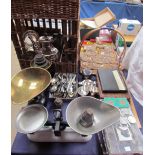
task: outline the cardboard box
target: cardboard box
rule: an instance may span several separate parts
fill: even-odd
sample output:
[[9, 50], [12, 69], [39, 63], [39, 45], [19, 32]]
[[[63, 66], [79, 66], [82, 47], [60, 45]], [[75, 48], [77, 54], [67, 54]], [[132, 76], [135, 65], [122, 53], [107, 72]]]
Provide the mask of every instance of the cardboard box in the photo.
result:
[[126, 3], [133, 4], [141, 4], [141, 0], [125, 0]]
[[85, 18], [80, 20], [82, 24], [86, 25], [87, 27], [94, 28], [99, 28], [116, 19], [116, 18], [112, 11], [107, 7], [106, 8], [98, 13], [92, 18]]
[[124, 19], [120, 19], [119, 22], [118, 30], [119, 30], [125, 35], [137, 35], [139, 31], [141, 28], [141, 23], [137, 20], [132, 20]]

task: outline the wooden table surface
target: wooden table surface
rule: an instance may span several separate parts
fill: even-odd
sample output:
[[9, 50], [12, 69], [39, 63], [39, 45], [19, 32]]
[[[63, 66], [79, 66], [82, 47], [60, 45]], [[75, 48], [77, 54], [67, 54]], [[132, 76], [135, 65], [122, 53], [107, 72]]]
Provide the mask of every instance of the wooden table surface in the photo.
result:
[[[141, 124], [139, 120], [137, 112], [133, 101], [131, 95], [129, 91], [126, 93], [103, 93], [101, 90], [101, 88], [98, 75], [96, 73], [98, 87], [100, 98], [109, 97], [126, 97], [129, 101], [131, 109], [136, 120], [138, 128], [141, 128]], [[122, 74], [123, 78], [124, 79], [125, 79], [123, 75]]]
[[129, 101], [131, 109], [136, 120], [138, 127], [139, 128], [141, 128], [141, 124], [139, 120], [138, 115], [136, 109], [134, 105], [134, 103], [131, 97], [130, 96], [130, 101]]

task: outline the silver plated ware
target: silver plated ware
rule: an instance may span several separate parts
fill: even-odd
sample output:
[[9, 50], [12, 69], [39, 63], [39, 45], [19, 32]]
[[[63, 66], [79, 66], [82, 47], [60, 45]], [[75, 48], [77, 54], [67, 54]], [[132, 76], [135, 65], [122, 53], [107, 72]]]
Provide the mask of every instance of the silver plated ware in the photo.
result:
[[29, 133], [33, 133], [37, 131], [43, 127], [46, 122], [48, 118], [48, 114], [47, 109], [43, 106], [39, 104], [31, 104], [33, 105], [29, 105], [22, 109], [21, 110], [18, 114], [16, 120], [16, 124], [17, 130], [18, 132], [27, 134]]
[[58, 86], [56, 84], [52, 86], [50, 90], [51, 93], [55, 92], [57, 90]]
[[89, 91], [89, 89], [87, 89], [83, 86], [80, 86], [77, 91], [80, 96], [84, 96], [88, 95]]
[[91, 70], [87, 68], [86, 68], [82, 70], [82, 72], [84, 76], [85, 79], [88, 79], [92, 73], [92, 70]]
[[52, 77], [51, 82], [52, 85], [56, 83], [58, 80], [57, 78], [53, 78]]
[[70, 73], [55, 73], [54, 77], [52, 78], [51, 83], [52, 84], [50, 89], [50, 93], [53, 93], [49, 96], [56, 97], [71, 98], [75, 96], [77, 92], [76, 87], [76, 74]]
[[[104, 103], [101, 101], [93, 97], [86, 96], [84, 97], [79, 97], [71, 101], [68, 106], [66, 110], [66, 118], [67, 122], [72, 129], [78, 133], [84, 135], [89, 135], [94, 134], [115, 123], [119, 121], [120, 117], [120, 110], [117, 108], [111, 105]], [[86, 127], [80, 124], [81, 116], [84, 112], [88, 111], [88, 109], [90, 109], [93, 116], [93, 124]]]

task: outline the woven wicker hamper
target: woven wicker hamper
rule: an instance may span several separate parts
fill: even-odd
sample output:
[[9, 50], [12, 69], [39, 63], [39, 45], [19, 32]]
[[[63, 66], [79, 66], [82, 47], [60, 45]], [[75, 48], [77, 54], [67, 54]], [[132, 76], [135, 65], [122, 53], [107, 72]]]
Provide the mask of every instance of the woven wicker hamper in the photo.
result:
[[[26, 30], [35, 30], [40, 36], [45, 34], [45, 32], [50, 35], [54, 33], [61, 33], [65, 38], [66, 42], [71, 41], [71, 45], [70, 46], [66, 45], [65, 46], [64, 50], [59, 60], [60, 61], [55, 62], [56, 72], [71, 72], [76, 73], [78, 65], [77, 66], [78, 40], [79, 18], [79, 0], [23, 0], [12, 0], [11, 3], [11, 38], [14, 45], [15, 49], [20, 65], [22, 69], [28, 67], [30, 67], [30, 63], [33, 58], [34, 57], [30, 55], [26, 52], [23, 39], [23, 35]], [[68, 60], [68, 56], [69, 57], [73, 60]]]

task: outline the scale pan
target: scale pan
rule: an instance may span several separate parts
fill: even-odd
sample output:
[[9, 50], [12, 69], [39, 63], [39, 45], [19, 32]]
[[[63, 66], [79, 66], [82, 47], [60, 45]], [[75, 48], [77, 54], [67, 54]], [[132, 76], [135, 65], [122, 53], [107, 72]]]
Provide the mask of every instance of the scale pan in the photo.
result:
[[11, 97], [12, 101], [18, 104], [24, 103], [30, 100], [38, 95], [47, 88], [50, 83], [51, 77], [50, 73], [46, 70], [38, 67], [32, 67], [24, 69], [19, 72], [12, 78], [11, 83]]
[[[95, 98], [86, 96], [87, 97], [79, 97], [71, 101], [68, 106], [66, 110], [66, 118], [69, 125], [73, 130], [82, 135], [89, 135], [94, 134], [115, 123], [120, 120], [120, 113], [119, 109], [111, 105], [104, 103], [101, 101]], [[87, 111], [91, 111], [91, 114], [93, 114], [93, 122], [91, 126], [88, 122], [89, 127], [88, 125], [87, 127], [82, 124], [81, 123], [81, 116]], [[86, 116], [89, 121], [90, 121], [90, 117], [88, 117]], [[85, 120], [85, 119], [86, 118], [82, 119]]]
[[43, 127], [46, 122], [48, 118], [48, 114], [47, 110], [44, 106], [37, 104], [33, 104], [35, 105], [31, 105], [27, 106], [20, 111], [17, 116], [16, 121], [16, 125], [18, 132], [28, 134], [28, 133], [32, 133], [37, 131]]

